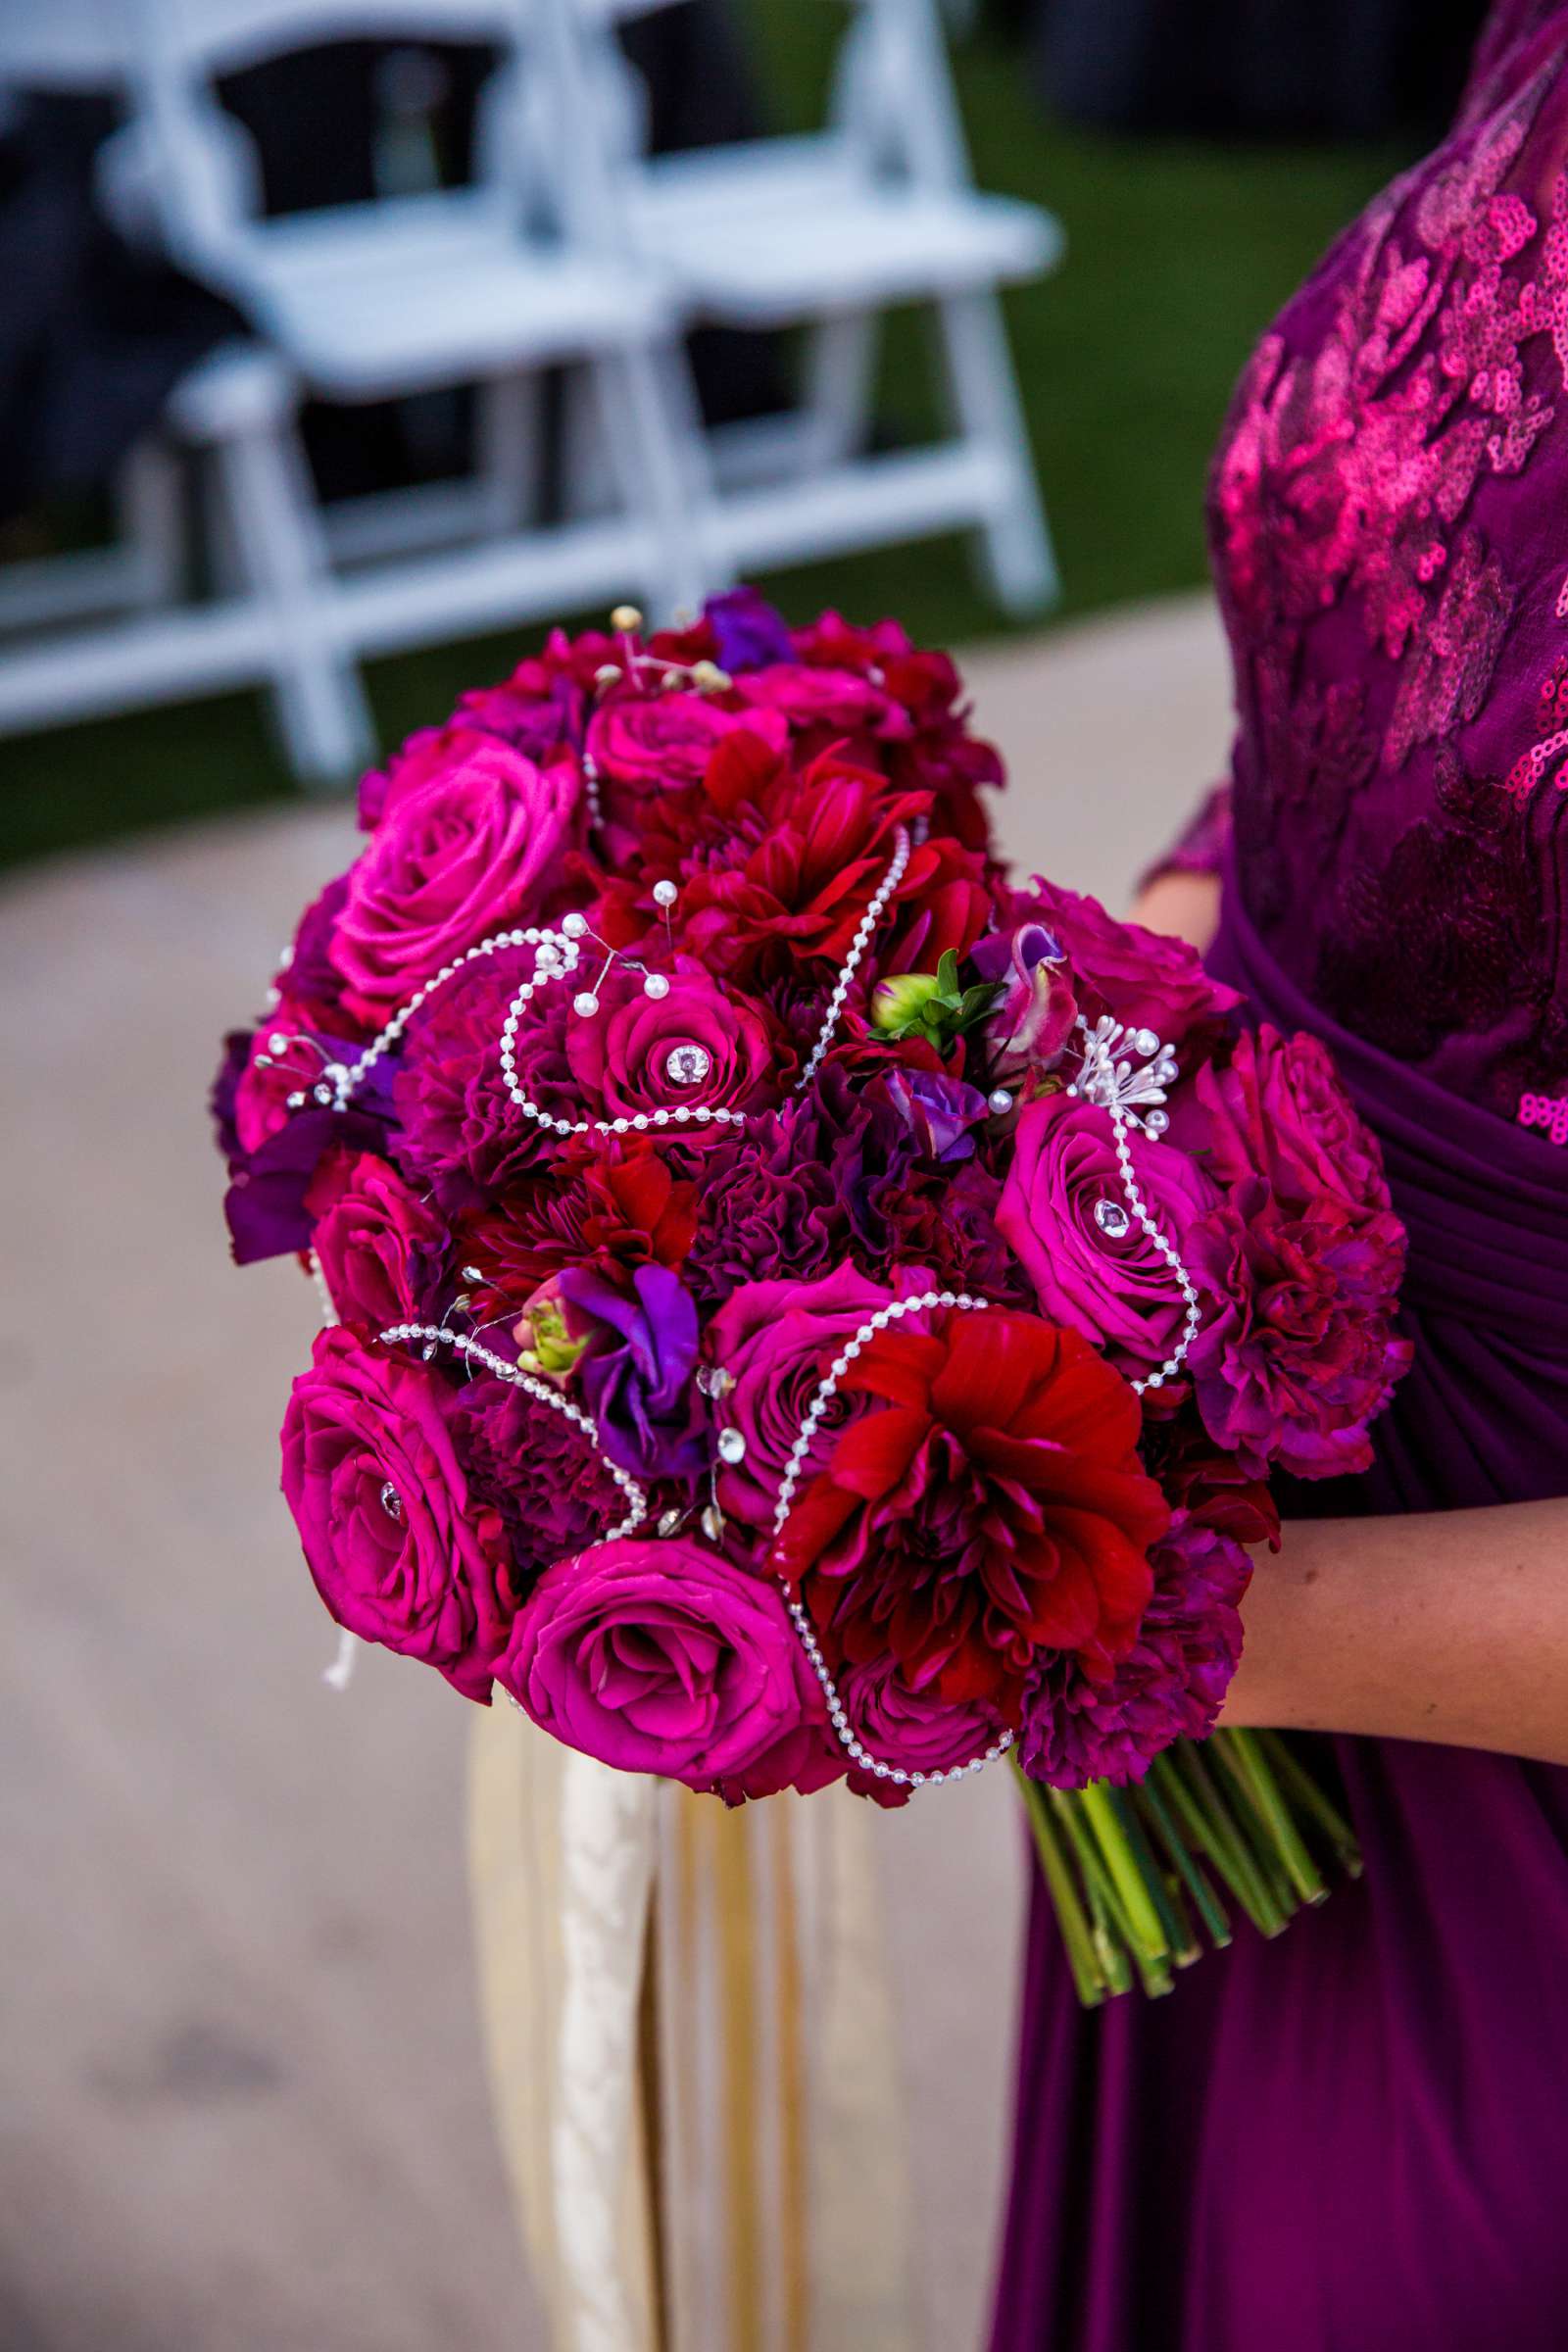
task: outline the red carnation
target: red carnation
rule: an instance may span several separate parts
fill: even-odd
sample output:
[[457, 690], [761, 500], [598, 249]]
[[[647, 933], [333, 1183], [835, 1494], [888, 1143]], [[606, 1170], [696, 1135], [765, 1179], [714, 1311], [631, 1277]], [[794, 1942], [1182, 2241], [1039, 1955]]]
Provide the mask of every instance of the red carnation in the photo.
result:
[[779, 1563], [799, 1584], [834, 1656], [867, 1665], [891, 1651], [909, 1686], [957, 1704], [985, 1699], [1014, 1721], [1025, 1678], [1041, 1647], [1113, 1660], [1129, 1649], [1152, 1592], [1148, 1551], [1168, 1525], [1168, 1508], [1139, 1460], [1140, 1408], [1130, 1386], [1076, 1334], [1021, 1312], [954, 1313], [939, 1332], [893, 1327], [871, 1344], [839, 1384], [844, 1393], [879, 1400], [843, 1430], [824, 1470], [804, 1493], [783, 1531]]

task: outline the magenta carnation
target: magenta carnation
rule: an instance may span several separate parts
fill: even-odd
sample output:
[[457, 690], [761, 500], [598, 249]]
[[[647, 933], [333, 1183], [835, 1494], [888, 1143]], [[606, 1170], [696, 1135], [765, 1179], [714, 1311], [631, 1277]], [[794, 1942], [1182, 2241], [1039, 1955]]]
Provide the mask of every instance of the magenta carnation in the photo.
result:
[[1133, 1647], [1107, 1671], [1066, 1653], [1043, 1653], [1025, 1694], [1018, 1759], [1030, 1776], [1069, 1789], [1101, 1778], [1120, 1782], [1141, 1779], [1152, 1757], [1179, 1738], [1201, 1739], [1212, 1729], [1242, 1650], [1240, 1606], [1252, 1571], [1249, 1554], [1235, 1538], [1180, 1512], [1150, 1553], [1154, 1588]]
[[1286, 1041], [1267, 1027], [1239, 1041], [1229, 1068], [1202, 1067], [1173, 1134], [1199, 1141], [1225, 1187], [1222, 1200], [1193, 1229], [1189, 1263], [1204, 1297], [1204, 1323], [1189, 1358], [1200, 1409], [1210, 1436], [1258, 1475], [1272, 1462], [1307, 1479], [1365, 1469], [1372, 1456], [1366, 1429], [1410, 1361], [1409, 1344], [1395, 1334], [1394, 1318], [1405, 1255], [1404, 1230], [1392, 1209], [1375, 1140], [1357, 1122], [1322, 1047], [1306, 1037]]

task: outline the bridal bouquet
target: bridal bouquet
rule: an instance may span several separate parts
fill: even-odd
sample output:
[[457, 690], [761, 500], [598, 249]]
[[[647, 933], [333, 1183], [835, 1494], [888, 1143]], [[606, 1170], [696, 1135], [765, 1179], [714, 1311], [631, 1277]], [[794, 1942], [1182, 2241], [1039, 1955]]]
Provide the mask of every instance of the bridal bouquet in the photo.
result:
[[838, 1781], [886, 1804], [1012, 1755], [1085, 2000], [1142, 1982], [1154, 1991], [1242, 1907], [1267, 1933], [1324, 1890], [1319, 1857], [1355, 1861], [1348, 1829], [1284, 1742], [1211, 1729], [1238, 1656], [1250, 1546], [1278, 1541], [1269, 1475], [1354, 1471], [1405, 1354], [1391, 1326], [1404, 1245], [1370, 1140], [1314, 1040], [1249, 1033], [1196, 956], [1053, 882], [1012, 883], [991, 850], [978, 789], [1001, 781], [996, 754], [968, 732], [954, 664], [892, 625], [789, 627], [751, 591], [715, 599], [693, 627], [648, 636], [626, 608], [605, 632], [551, 642], [364, 782], [362, 855], [307, 910], [260, 1026], [230, 1038], [215, 1096], [237, 1258], [298, 1252], [318, 1280], [326, 1324], [286, 1409], [282, 1482], [318, 1590], [341, 1629], [423, 1661], [481, 1703], [497, 1686], [550, 1734], [614, 1767], [668, 1776], [731, 1802]]

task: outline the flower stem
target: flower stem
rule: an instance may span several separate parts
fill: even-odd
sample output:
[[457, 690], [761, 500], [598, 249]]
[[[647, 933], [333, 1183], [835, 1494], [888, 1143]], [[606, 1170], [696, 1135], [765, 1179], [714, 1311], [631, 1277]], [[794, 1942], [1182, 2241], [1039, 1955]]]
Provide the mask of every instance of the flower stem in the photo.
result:
[[1134, 1942], [1116, 1896], [1079, 1808], [1077, 1794], [1052, 1788], [1049, 1803], [1065, 1830], [1077, 1863], [1089, 1911], [1095, 1945], [1112, 1994], [1131, 1989], [1132, 1972], [1128, 1957]]
[[1134, 1855], [1110, 1786], [1103, 1781], [1089, 1784], [1079, 1796], [1121, 1904], [1135, 1951], [1156, 1961], [1168, 1952], [1170, 1941], [1150, 1888]]
[[1024, 1774], [1014, 1753], [1012, 1763], [1023, 1797], [1036, 1848], [1061, 1930], [1079, 2000], [1085, 2006], [1099, 2006], [1110, 1987], [1102, 1967], [1072, 1874], [1041, 1788]]
[[1256, 1928], [1266, 1936], [1278, 1936], [1287, 1920], [1255, 1863], [1225, 1799], [1197, 1749], [1185, 1740], [1173, 1748], [1166, 1788], [1195, 1840], [1208, 1855]]
[[1348, 1877], [1360, 1878], [1364, 1859], [1350, 1824], [1299, 1761], [1285, 1739], [1278, 1732], [1266, 1731], [1257, 1735], [1284, 1791], [1314, 1821], [1334, 1850], [1336, 1859]]
[[1216, 1735], [1225, 1742], [1273, 1839], [1275, 1850], [1299, 1899], [1316, 1906], [1327, 1900], [1328, 1888], [1298, 1832], [1252, 1730], [1233, 1729]]
[[1148, 1814], [1213, 1944], [1219, 1949], [1228, 1946], [1231, 1940], [1230, 1924], [1201, 1868], [1189, 1849], [1171, 1810], [1151, 1773], [1136, 1790], [1137, 1801]]
[[1183, 1897], [1179, 1879], [1164, 1872], [1146, 1832], [1131, 1789], [1111, 1788], [1110, 1796], [1136, 1864], [1158, 1915], [1170, 1957], [1178, 1968], [1190, 1967], [1202, 1955], [1202, 1946], [1192, 1926]]

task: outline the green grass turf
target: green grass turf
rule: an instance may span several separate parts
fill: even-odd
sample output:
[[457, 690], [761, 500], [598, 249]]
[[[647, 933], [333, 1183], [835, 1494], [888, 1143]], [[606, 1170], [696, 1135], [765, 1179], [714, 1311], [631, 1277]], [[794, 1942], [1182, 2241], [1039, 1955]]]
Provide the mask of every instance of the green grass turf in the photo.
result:
[[[1183, 140], [1125, 140], [1065, 125], [1043, 115], [1014, 51], [982, 39], [956, 58], [959, 89], [979, 181], [1050, 205], [1067, 229], [1068, 259], [1054, 279], [1007, 297], [1013, 348], [1064, 579], [1063, 615], [1199, 583], [1203, 576], [1202, 478], [1233, 381], [1256, 334], [1332, 236], [1404, 158], [1391, 149], [1200, 144]], [[0, 741], [0, 865], [125, 833], [291, 795], [259, 694], [241, 694]], [[972, 580], [961, 545], [939, 541], [797, 568], [766, 583], [792, 617], [834, 603], [859, 618], [894, 610], [924, 642], [968, 642], [1005, 627]], [[373, 665], [370, 687], [383, 742], [443, 714], [464, 685], [502, 673], [537, 630], [402, 656]], [[810, 120], [843, 12], [835, 0], [757, 0], [755, 12], [761, 75], [779, 127]], [[929, 425], [920, 321], [899, 318], [888, 333], [879, 412], [896, 438]]]

